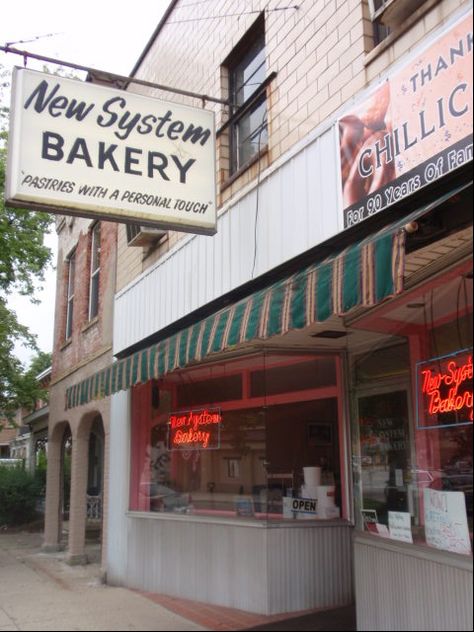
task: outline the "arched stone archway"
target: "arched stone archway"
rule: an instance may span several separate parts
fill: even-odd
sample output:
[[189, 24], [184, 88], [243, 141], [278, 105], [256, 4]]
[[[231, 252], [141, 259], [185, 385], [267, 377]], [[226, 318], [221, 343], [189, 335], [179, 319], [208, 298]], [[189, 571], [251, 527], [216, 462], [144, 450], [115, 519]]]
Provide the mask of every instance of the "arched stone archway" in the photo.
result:
[[[108, 453], [110, 414], [110, 405], [108, 399], [93, 401], [85, 406], [64, 411], [65, 391], [69, 383], [78, 380], [75, 372], [71, 377], [53, 384], [50, 394], [49, 433], [48, 453], [51, 451], [51, 469], [48, 462], [48, 479], [50, 479], [49, 517], [45, 521], [45, 534], [44, 545], [46, 550], [58, 550], [62, 526], [60, 522], [60, 442], [65, 428], [69, 428], [72, 434], [70, 499], [68, 516], [67, 543], [63, 543], [63, 548], [67, 548], [67, 561], [71, 564], [84, 564], [91, 560], [98, 561], [96, 556], [101, 555], [101, 564], [104, 574], [106, 570], [107, 504], [107, 496], [108, 482], [105, 474], [108, 470]], [[102, 492], [100, 500], [102, 512], [102, 520], [94, 525], [101, 528], [100, 535], [101, 545], [100, 552], [97, 546], [86, 547], [87, 507], [87, 494], [95, 495], [99, 487]], [[100, 461], [93, 472], [89, 467], [89, 456], [94, 460]]]
[[49, 429], [48, 446], [48, 461], [46, 485], [45, 518], [45, 527], [43, 548], [48, 551], [58, 551], [61, 547], [61, 538], [63, 515], [66, 503], [64, 491], [65, 485], [65, 456], [71, 436], [71, 429], [68, 421], [64, 420], [57, 423]]
[[73, 437], [72, 463], [71, 474], [71, 495], [69, 521], [68, 562], [72, 564], [83, 564], [89, 561], [85, 552], [86, 532], [88, 517], [87, 511], [88, 507], [87, 498], [93, 495], [103, 499], [104, 463], [104, 449], [105, 435], [102, 417], [98, 411], [89, 411], [80, 419]]

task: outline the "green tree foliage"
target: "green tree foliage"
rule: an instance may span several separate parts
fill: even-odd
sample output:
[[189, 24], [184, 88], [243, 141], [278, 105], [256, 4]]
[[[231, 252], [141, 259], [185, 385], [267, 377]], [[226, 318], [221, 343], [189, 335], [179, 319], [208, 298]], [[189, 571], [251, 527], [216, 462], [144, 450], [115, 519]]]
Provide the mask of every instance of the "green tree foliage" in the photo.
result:
[[51, 252], [43, 242], [45, 233], [49, 232], [52, 221], [51, 215], [43, 212], [34, 212], [22, 209], [13, 209], [5, 206], [4, 200], [6, 169], [6, 149], [0, 147], [0, 299], [13, 291], [17, 291], [22, 294], [33, 296], [36, 282], [44, 280], [44, 270], [51, 258]]
[[5, 94], [8, 90], [10, 86], [9, 76], [9, 72], [4, 67], [0, 65], [0, 147], [4, 146], [6, 139], [7, 135], [6, 128], [6, 122], [8, 119], [8, 107], [5, 102], [6, 98]]
[[0, 526], [7, 525], [7, 526], [23, 524], [28, 522], [35, 517], [36, 513], [35, 509], [39, 491], [39, 487], [35, 477], [25, 470], [22, 466], [12, 467], [4, 467], [0, 466]]
[[46, 369], [51, 366], [51, 354], [40, 351], [32, 360], [28, 369], [22, 373], [16, 389], [16, 400], [21, 406], [30, 410], [34, 410], [36, 402], [40, 400], [47, 401], [47, 392], [37, 380], [37, 376]]
[[25, 381], [24, 369], [14, 354], [15, 343], [19, 342], [30, 348], [36, 349], [35, 339], [19, 321], [15, 312], [10, 309], [7, 303], [7, 296], [14, 292], [29, 296], [34, 305], [36, 285], [44, 280], [44, 271], [51, 260], [51, 251], [43, 242], [45, 233], [49, 232], [52, 222], [52, 216], [46, 213], [10, 208], [4, 205], [8, 132], [8, 109], [5, 103], [5, 92], [9, 87], [9, 73], [0, 66], [0, 411], [5, 415], [11, 415], [19, 406], [28, 405], [36, 395], [26, 393], [27, 385], [32, 383], [31, 379]]

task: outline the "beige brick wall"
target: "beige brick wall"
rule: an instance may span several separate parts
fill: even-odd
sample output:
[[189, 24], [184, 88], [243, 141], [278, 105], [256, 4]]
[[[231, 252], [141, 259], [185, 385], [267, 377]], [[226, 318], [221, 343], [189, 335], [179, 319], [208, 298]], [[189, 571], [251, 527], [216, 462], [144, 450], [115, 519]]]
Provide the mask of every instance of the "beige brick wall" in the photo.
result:
[[141, 273], [143, 268], [142, 263], [143, 257], [142, 248], [134, 247], [127, 247], [126, 233], [126, 229], [125, 225], [119, 225], [118, 232], [117, 251], [118, 255], [117, 264], [117, 290], [121, 289], [131, 280]]
[[[267, 72], [278, 72], [268, 91], [269, 115], [269, 149], [260, 166], [260, 170], [274, 162], [337, 111], [341, 106], [388, 69], [393, 62], [412, 48], [463, 4], [468, 4], [465, 0], [428, 0], [408, 30], [392, 41], [388, 47], [383, 45], [373, 52], [372, 26], [366, 0], [298, 0], [297, 4], [282, 0], [253, 0], [244, 4], [229, 0], [214, 0], [210, 3], [191, 3], [180, 0], [141, 64], [136, 77], [224, 99], [222, 63], [257, 18], [257, 13], [245, 14], [245, 10], [258, 12], [268, 6], [277, 9], [298, 4], [298, 10], [267, 11], [265, 15]], [[171, 233], [169, 241], [144, 259], [141, 248], [127, 248], [122, 228], [119, 233], [118, 289], [122, 288], [144, 269], [153, 263], [184, 234]], [[225, 165], [217, 163], [218, 204], [225, 204], [244, 186], [256, 178], [259, 168], [256, 164], [227, 186], [224, 181]], [[133, 90], [200, 107], [200, 101], [134, 85]], [[207, 103], [206, 107], [215, 109], [218, 127], [226, 119], [226, 107]], [[211, 16], [221, 16], [234, 13], [227, 18], [203, 19]], [[226, 158], [224, 149], [218, 153], [222, 161]]]

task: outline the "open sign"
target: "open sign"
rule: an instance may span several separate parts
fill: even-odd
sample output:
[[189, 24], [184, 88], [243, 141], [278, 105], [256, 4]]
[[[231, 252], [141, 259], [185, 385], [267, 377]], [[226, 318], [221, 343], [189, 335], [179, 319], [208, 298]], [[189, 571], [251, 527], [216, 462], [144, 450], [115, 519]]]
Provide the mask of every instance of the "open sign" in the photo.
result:
[[294, 517], [295, 514], [303, 514], [307, 517], [317, 518], [317, 499], [283, 497], [283, 509], [285, 517]]

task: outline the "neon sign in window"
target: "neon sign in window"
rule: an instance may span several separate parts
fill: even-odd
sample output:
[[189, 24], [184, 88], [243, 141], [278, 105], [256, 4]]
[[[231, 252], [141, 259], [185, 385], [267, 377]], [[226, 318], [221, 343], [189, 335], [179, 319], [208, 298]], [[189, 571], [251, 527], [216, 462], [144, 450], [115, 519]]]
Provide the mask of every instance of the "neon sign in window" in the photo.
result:
[[197, 410], [172, 413], [169, 417], [168, 448], [170, 451], [179, 450], [199, 450], [218, 449], [220, 446], [220, 430], [222, 422], [222, 417], [220, 409], [202, 409]]
[[473, 422], [473, 394], [472, 381], [473, 375], [472, 348], [449, 355], [423, 362], [417, 364], [418, 415], [417, 428], [435, 428], [467, 424]]

